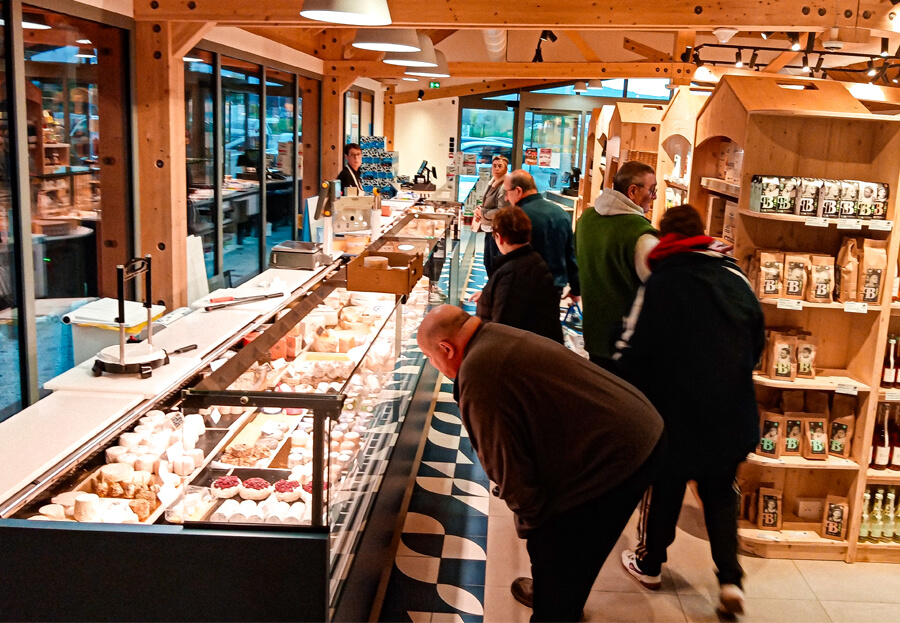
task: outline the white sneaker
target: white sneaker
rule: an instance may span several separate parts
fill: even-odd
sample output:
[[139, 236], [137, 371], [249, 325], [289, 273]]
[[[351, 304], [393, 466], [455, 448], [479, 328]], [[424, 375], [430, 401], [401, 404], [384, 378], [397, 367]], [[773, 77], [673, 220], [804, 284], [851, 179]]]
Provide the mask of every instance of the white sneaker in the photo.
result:
[[732, 584], [722, 584], [721, 589], [720, 598], [717, 610], [722, 613], [733, 616], [744, 614], [744, 594], [739, 586]]
[[621, 557], [622, 563], [628, 573], [636, 579], [646, 588], [652, 590], [658, 590], [661, 586], [661, 575], [651, 576], [646, 574], [641, 571], [638, 565], [638, 561], [634, 550], [624, 550]]

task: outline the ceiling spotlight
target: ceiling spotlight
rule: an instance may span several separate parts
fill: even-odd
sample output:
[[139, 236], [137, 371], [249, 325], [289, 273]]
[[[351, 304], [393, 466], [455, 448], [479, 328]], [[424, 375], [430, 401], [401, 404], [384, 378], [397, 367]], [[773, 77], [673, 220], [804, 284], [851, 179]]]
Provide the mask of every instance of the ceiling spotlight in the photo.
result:
[[403, 78], [402, 76], [402, 80], [412, 82], [417, 82], [419, 81], [418, 78], [404, 76]]
[[704, 63], [701, 58], [699, 54], [699, 51], [695, 50], [694, 49], [693, 56], [693, 62], [698, 68], [703, 67]]
[[550, 30], [542, 30], [540, 37], [540, 41], [549, 41], [552, 43], [557, 41], [557, 36]]
[[542, 51], [541, 46], [541, 40], [539, 40], [538, 44], [535, 50], [534, 57], [533, 55], [532, 63], [543, 63]]
[[419, 89], [417, 95], [417, 101], [423, 101], [425, 93], [424, 90]]
[[869, 77], [873, 77], [876, 75], [877, 71], [874, 67], [873, 61], [869, 60], [867, 64], [867, 74]]
[[739, 32], [737, 29], [729, 27], [719, 27], [712, 31], [715, 37], [716, 37], [720, 44], [727, 44], [731, 39], [735, 35]]
[[763, 32], [762, 31], [761, 36], [763, 40], [767, 40], [771, 38], [774, 34], [773, 32]]
[[816, 72], [817, 72], [823, 69], [822, 68], [825, 56], [822, 54], [820, 54], [816, 63], [814, 70]]
[[77, 42], [76, 43], [84, 45], [89, 45], [92, 43], [90, 39], [79, 39], [75, 41]]
[[753, 50], [749, 63], [749, 68], [751, 69], [755, 69], [758, 58], [758, 52], [757, 50]]
[[308, 19], [319, 21], [358, 26], [386, 26], [392, 23], [390, 12], [386, 0], [304, 0], [300, 15]]
[[799, 38], [799, 33], [787, 33], [789, 40], [791, 44], [791, 51], [799, 51], [801, 48]]
[[681, 53], [680, 58], [681, 62], [686, 63], [690, 61], [692, 55], [693, 47], [691, 46], [686, 46], [685, 51]]
[[742, 68], [743, 66], [742, 54], [740, 49], [739, 48], [736, 52], [736, 56], [735, 65], [736, 68]]
[[885, 37], [881, 38], [881, 47], [880, 56], [885, 58], [889, 56], [889, 52], [888, 48], [889, 44], [889, 39]]
[[809, 72], [810, 70], [810, 66], [809, 62], [808, 55], [804, 53], [803, 56], [803, 66], [802, 68], [804, 72]]
[[206, 61], [202, 58], [196, 57], [186, 56], [182, 58], [184, 62], [192, 63], [195, 62], [204, 62]]
[[891, 82], [895, 84], [900, 83], [900, 74], [898, 74], [898, 75], [891, 79]]
[[574, 93], [578, 94], [587, 92], [588, 88], [587, 83], [583, 81], [579, 81], [574, 84], [573, 89]]
[[89, 46], [82, 45], [74, 56], [77, 58], [81, 58], [88, 59], [96, 58], [96, 54], [94, 49]]
[[408, 53], [422, 51], [419, 47], [417, 34], [414, 29], [358, 29], [351, 47], [365, 50], [389, 52], [403, 52]]

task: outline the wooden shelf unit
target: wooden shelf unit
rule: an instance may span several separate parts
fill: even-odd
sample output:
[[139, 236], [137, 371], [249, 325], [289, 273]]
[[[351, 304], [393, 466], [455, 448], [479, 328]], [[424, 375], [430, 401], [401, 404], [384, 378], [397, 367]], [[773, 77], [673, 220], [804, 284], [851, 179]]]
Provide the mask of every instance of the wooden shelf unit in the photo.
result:
[[[612, 188], [614, 177], [619, 167], [627, 161], [630, 152], [658, 153], [660, 142], [660, 126], [666, 107], [660, 104], [647, 104], [628, 102], [617, 102], [610, 121], [606, 152], [607, 158], [607, 170], [602, 188]], [[656, 167], [657, 157], [653, 155], [651, 165]]]
[[683, 179], [689, 180], [691, 162], [693, 155], [693, 144], [697, 116], [707, 97], [690, 92], [689, 86], [680, 86], [673, 96], [661, 119], [659, 131], [659, 146], [657, 163], [655, 167], [657, 175], [657, 195], [653, 207], [653, 223], [656, 228], [666, 208], [666, 190], [670, 188], [682, 194], [682, 202], [687, 203], [689, 185], [664, 179], [673, 172], [675, 155], [680, 156]]
[[[891, 279], [898, 254], [898, 241], [890, 231], [839, 229], [829, 223], [827, 227], [803, 226], [807, 219], [788, 215], [762, 215], [749, 209], [749, 191], [753, 175], [792, 176], [831, 179], [854, 179], [887, 183], [892, 188], [887, 219], [895, 222], [900, 178], [900, 119], [872, 114], [842, 84], [827, 81], [774, 77], [724, 75], [697, 117], [689, 202], [703, 211], [711, 193], [733, 194], [738, 203], [734, 257], [745, 267], [757, 248], [838, 256], [843, 236], [861, 236], [889, 240], [888, 267], [890, 275], [883, 286], [880, 303], [865, 313], [836, 313], [843, 305], [804, 305], [802, 310], [781, 309], [775, 304], [763, 305], [767, 326], [793, 326], [810, 332], [819, 339], [817, 363], [825, 375], [785, 383], [756, 375], [757, 387], [768, 392], [786, 389], [837, 390], [840, 383], [857, 386], [857, 417], [851, 456], [856, 465], [826, 463], [816, 467], [785, 461], [783, 465], [753, 461], [743, 464], [740, 475], [749, 490], [761, 483], [772, 483], [783, 492], [784, 513], [792, 511], [797, 497], [846, 496], [851, 503], [847, 542], [836, 542], [786, 528], [777, 542], [754, 528], [741, 528], [739, 539], [744, 550], [771, 557], [838, 559], [852, 562], [872, 555], [857, 543], [862, 498], [869, 476], [868, 461], [879, 393], [877, 389], [891, 317]], [[731, 141], [744, 150], [740, 184], [731, 189], [718, 186], [717, 173], [717, 157], [722, 141]], [[881, 559], [900, 562], [900, 548], [876, 550]], [[900, 316], [891, 328], [900, 334]]]

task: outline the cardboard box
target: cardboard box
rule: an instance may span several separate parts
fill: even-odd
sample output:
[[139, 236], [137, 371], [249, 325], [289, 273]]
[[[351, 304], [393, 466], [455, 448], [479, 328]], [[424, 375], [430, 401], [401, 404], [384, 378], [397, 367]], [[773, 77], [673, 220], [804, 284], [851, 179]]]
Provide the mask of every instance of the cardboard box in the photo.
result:
[[726, 205], [726, 198], [711, 194], [708, 199], [706, 229], [708, 235], [714, 237], [723, 237]]
[[723, 239], [732, 244], [735, 244], [736, 235], [736, 231], [738, 220], [738, 206], [737, 202], [730, 201], [726, 201], [722, 234]]
[[[347, 289], [351, 291], [392, 293], [402, 295], [409, 294], [423, 274], [423, 259], [421, 254], [410, 255], [403, 253], [391, 253], [366, 250], [351, 262], [347, 268]], [[385, 269], [372, 268], [364, 266], [364, 258], [369, 255], [375, 255], [387, 258], [389, 267]]]

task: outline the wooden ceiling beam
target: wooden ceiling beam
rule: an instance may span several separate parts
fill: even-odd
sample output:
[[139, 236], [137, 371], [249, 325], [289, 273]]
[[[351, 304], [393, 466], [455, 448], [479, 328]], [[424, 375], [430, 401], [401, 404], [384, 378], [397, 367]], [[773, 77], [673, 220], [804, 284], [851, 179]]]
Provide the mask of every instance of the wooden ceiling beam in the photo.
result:
[[[592, 63], [471, 63], [449, 62], [449, 72], [453, 78], [497, 79], [512, 78], [562, 81], [628, 77], [661, 78], [679, 79], [692, 77], [696, 68], [693, 64], [677, 62], [656, 63], [652, 62]], [[392, 66], [380, 62], [368, 61], [328, 61], [325, 66], [325, 73], [333, 75], [343, 75], [375, 78], [397, 78], [402, 76], [405, 68]]]
[[455, 29], [445, 29], [441, 30], [432, 30], [426, 33], [431, 39], [433, 44], [437, 45], [445, 40], [452, 35], [458, 31]]
[[[700, 3], [695, 0], [674, 0], [664, 3], [653, 0], [641, 0], [590, 7], [581, 0], [559, 0], [524, 7], [519, 0], [493, 0], [489, 2], [466, 0], [445, 0], [441, 2], [422, 2], [418, 0], [389, 0], [393, 27], [473, 29], [493, 28], [516, 29], [602, 30], [641, 29], [674, 31], [702, 29], [718, 26], [735, 26], [745, 30], [799, 30], [864, 27], [879, 30], [892, 30], [897, 26], [891, 16], [893, 5], [882, 0], [836, 0], [811, 7], [809, 0], [783, 0], [761, 3], [757, 0], [735, 0], [725, 3]], [[290, 25], [314, 27], [321, 24], [299, 16], [300, 5], [295, 2], [261, 2], [248, 5], [245, 0], [135, 0], [134, 15], [137, 21], [212, 21], [231, 24]]]
[[601, 62], [600, 58], [593, 49], [577, 31], [566, 30], [565, 34], [576, 46], [582, 54], [585, 59], [590, 62]]
[[788, 50], [781, 53], [767, 65], [762, 71], [766, 73], [776, 73], [792, 62], [801, 53], [792, 50]]
[[[436, 89], [424, 89], [423, 100], [431, 100], [482, 94], [525, 88], [547, 84], [557, 83], [559, 80], [494, 80], [462, 85], [443, 87]], [[385, 104], [400, 104], [413, 102], [418, 100], [418, 94], [416, 90], [397, 93], [395, 89], [385, 92]]]
[[317, 37], [321, 29], [300, 28], [288, 27], [276, 27], [246, 26], [243, 30], [271, 40], [275, 42], [309, 55], [318, 56], [317, 43]]
[[623, 44], [623, 48], [641, 56], [648, 60], [656, 62], [667, 62], [672, 60], [671, 55], [632, 39], [628, 37], [624, 37]]

